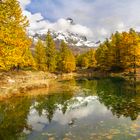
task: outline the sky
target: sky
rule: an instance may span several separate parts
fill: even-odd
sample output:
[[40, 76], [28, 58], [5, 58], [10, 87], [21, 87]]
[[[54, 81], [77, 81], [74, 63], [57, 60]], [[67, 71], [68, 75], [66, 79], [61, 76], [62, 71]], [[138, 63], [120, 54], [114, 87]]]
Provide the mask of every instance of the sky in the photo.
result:
[[[133, 28], [138, 31], [140, 31], [140, 0], [19, 0], [21, 6], [23, 11], [23, 14], [27, 16], [30, 22], [30, 26], [29, 26], [28, 30], [30, 34], [41, 33], [45, 33], [50, 29], [58, 31], [69, 31], [74, 33], [78, 33], [78, 34], [87, 36], [88, 39], [94, 41], [103, 40], [106, 38], [110, 37], [110, 35], [116, 31], [120, 31], [120, 32], [129, 30], [129, 28]], [[75, 24], [72, 25], [66, 20], [68, 17], [73, 19]]]

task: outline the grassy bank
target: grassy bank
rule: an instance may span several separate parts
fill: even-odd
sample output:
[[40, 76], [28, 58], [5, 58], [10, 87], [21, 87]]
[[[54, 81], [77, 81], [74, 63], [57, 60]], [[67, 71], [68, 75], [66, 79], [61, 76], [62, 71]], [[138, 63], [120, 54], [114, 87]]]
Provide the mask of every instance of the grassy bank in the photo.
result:
[[17, 71], [14, 71], [10, 72], [1, 72], [0, 75], [0, 98], [3, 97], [7, 97], [12, 96], [16, 94], [17, 96], [19, 93], [19, 96], [28, 93], [34, 94], [36, 90], [46, 90], [46, 91], [51, 88], [56, 88], [57, 85], [58, 87], [58, 81], [69, 80], [74, 78], [72, 77], [76, 77], [77, 74], [76, 73], [58, 74], [51, 74], [47, 72], [39, 71], [23, 71], [15, 72]]
[[39, 72], [25, 71], [21, 71], [17, 72], [1, 72], [0, 75], [0, 94], [5, 95], [6, 95], [10, 93], [12, 94], [17, 93], [24, 93], [31, 90], [41, 88], [48, 88], [49, 86], [49, 82], [51, 79], [55, 79], [56, 78], [55, 75], [43, 72]]

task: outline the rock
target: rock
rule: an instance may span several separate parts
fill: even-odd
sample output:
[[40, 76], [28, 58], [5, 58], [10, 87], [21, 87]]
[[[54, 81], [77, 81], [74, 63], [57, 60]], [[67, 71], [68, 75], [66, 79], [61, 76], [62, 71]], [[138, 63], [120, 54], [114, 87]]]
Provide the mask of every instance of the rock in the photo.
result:
[[55, 138], [53, 137], [49, 137], [48, 140], [55, 140]]
[[106, 136], [107, 139], [112, 140], [113, 136], [111, 135]]
[[8, 80], [8, 83], [12, 84], [15, 83], [15, 80], [8, 78], [7, 82]]
[[68, 123], [69, 125], [73, 125], [74, 124], [76, 119], [74, 118], [72, 118]]
[[66, 137], [64, 138], [62, 139], [64, 140], [71, 140], [71, 139]]
[[68, 136], [66, 137], [71, 136], [72, 136], [72, 133], [70, 132], [66, 133], [65, 136]]

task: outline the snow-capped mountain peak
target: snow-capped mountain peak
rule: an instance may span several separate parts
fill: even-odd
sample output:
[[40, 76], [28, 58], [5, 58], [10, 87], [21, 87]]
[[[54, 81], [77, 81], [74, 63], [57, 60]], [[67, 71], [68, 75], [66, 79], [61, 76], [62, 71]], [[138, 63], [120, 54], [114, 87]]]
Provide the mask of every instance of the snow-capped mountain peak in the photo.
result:
[[51, 35], [52, 35], [55, 41], [59, 41], [63, 40], [67, 43], [72, 46], [79, 47], [97, 47], [97, 44], [96, 43], [92, 41], [88, 41], [86, 37], [87, 36], [82, 36], [75, 33], [67, 32], [59, 31], [55, 32], [57, 31], [51, 31]]
[[[77, 34], [79, 33], [74, 33], [67, 30], [61, 30], [57, 31], [50, 29], [49, 30], [53, 38], [56, 42], [61, 42], [63, 39], [69, 46], [76, 47], [89, 47], [87, 48], [97, 47], [98, 45], [98, 43], [96, 43], [93, 41], [91, 41], [87, 40], [87, 37], [83, 35]], [[38, 38], [42, 38], [40, 39], [45, 40], [47, 32], [46, 34], [35, 34], [34, 37], [35, 41]], [[68, 23], [72, 26], [74, 26], [75, 23], [74, 23], [73, 19], [69, 18], [66, 19]]]

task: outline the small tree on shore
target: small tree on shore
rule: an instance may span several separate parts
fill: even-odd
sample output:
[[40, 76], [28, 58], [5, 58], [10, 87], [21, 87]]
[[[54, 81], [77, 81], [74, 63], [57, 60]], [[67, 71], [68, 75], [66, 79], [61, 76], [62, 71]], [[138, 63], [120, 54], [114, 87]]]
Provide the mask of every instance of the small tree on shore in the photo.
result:
[[40, 40], [39, 39], [35, 47], [35, 52], [34, 57], [36, 62], [37, 68], [38, 70], [47, 71], [48, 67], [47, 69], [47, 60], [46, 53], [46, 49], [42, 41]]

